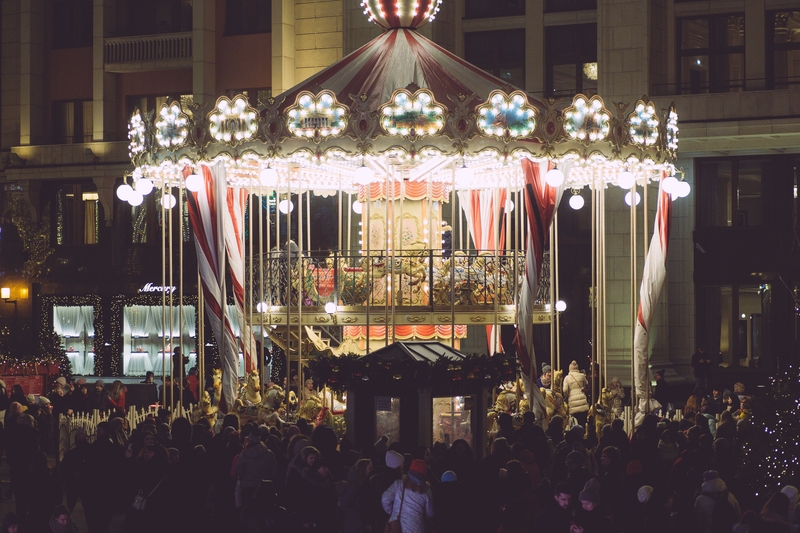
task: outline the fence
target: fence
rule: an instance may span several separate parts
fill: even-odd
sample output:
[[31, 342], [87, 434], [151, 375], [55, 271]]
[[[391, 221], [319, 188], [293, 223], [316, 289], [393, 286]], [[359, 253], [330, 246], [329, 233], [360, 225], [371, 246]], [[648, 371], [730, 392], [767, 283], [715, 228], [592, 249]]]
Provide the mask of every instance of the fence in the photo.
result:
[[106, 39], [104, 43], [104, 64], [115, 64], [148, 61], [160, 61], [186, 59], [192, 59], [192, 32], [183, 33], [165, 34], [142, 36], [111, 38]]
[[[75, 413], [71, 415], [60, 415], [58, 430], [58, 461], [62, 460], [67, 451], [75, 447], [75, 437], [80, 428], [85, 432], [87, 442], [95, 442], [98, 423], [109, 420], [109, 412], [102, 412], [95, 410], [90, 413]], [[128, 410], [126, 416], [130, 430], [135, 429], [148, 415], [157, 413], [157, 408], [152, 407], [138, 409], [132, 405]]]

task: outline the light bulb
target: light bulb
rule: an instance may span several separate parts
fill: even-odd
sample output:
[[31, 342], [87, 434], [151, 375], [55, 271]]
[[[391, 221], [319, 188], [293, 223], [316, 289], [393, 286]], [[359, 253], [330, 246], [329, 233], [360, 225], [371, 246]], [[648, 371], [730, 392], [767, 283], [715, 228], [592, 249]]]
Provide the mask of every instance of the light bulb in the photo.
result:
[[116, 192], [118, 198], [123, 201], [128, 201], [133, 190], [131, 186], [125, 183], [119, 186]]
[[511, 200], [509, 198], [506, 202], [505, 206], [505, 210], [509, 213], [513, 212], [515, 207], [514, 202]]
[[260, 313], [264, 313], [268, 311], [269, 306], [264, 302], [259, 302], [256, 306], [256, 310]]
[[635, 182], [635, 178], [634, 174], [627, 170], [619, 174], [617, 182], [618, 186], [623, 189], [629, 189], [633, 186]]
[[560, 300], [556, 302], [555, 307], [556, 311], [559, 312], [563, 312], [566, 310], [567, 306], [566, 302], [562, 301], [564, 300]]
[[140, 178], [136, 183], [136, 191], [140, 192], [142, 195], [146, 195], [150, 193], [153, 189], [153, 184], [151, 180], [147, 178]]
[[584, 205], [584, 201], [583, 197], [579, 194], [574, 194], [569, 200], [569, 204], [572, 209], [576, 210], [580, 210]]
[[352, 203], [352, 207], [353, 211], [357, 214], [362, 214], [363, 210], [363, 204], [359, 201], [357, 200]]
[[[629, 206], [633, 205], [632, 204], [631, 197], [632, 196], [630, 190], [625, 196], [625, 203]], [[634, 192], [634, 199], [635, 205], [639, 205], [641, 198], [640, 194], [638, 192]]]
[[196, 174], [190, 174], [185, 180], [185, 185], [186, 189], [192, 192], [197, 192], [201, 189], [202, 185], [202, 179], [200, 175]]
[[474, 170], [471, 168], [464, 165], [456, 168], [456, 179], [461, 180], [468, 180], [474, 177]]
[[169, 209], [173, 208], [176, 204], [176, 198], [171, 194], [167, 194], [161, 198], [161, 204], [165, 209]]
[[337, 307], [336, 303], [332, 302], [327, 302], [324, 307], [326, 313], [331, 314], [335, 313], [337, 311]]
[[132, 190], [127, 200], [130, 205], [135, 207], [141, 205], [143, 201], [143, 196], [139, 191]]
[[288, 200], [283, 200], [279, 203], [278, 208], [279, 206], [279, 211], [284, 214], [287, 214], [293, 211], [294, 207], [294, 203]]
[[547, 184], [554, 188], [558, 187], [562, 185], [564, 181], [564, 175], [562, 171], [557, 168], [554, 168], [549, 170], [546, 174], [545, 179]]
[[374, 177], [374, 173], [370, 167], [363, 165], [357, 168], [354, 174], [354, 181], [359, 184], [364, 185], [369, 185], [373, 181]]
[[675, 188], [678, 184], [678, 180], [673, 176], [669, 176], [664, 178], [662, 182], [662, 188], [666, 193], [671, 194], [675, 192]]
[[691, 187], [689, 183], [684, 181], [680, 181], [675, 188], [675, 193], [679, 198], [683, 198], [689, 195], [691, 191]]
[[273, 188], [277, 185], [278, 181], [278, 174], [276, 170], [270, 167], [267, 167], [261, 171], [259, 178], [261, 186], [269, 188]]

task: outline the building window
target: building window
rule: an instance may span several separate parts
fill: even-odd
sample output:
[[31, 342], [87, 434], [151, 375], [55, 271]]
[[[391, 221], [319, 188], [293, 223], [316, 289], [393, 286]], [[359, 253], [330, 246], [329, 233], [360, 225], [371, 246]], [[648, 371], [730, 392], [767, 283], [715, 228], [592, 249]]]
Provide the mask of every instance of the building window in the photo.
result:
[[582, 25], [552, 26], [546, 28], [545, 44], [546, 52], [546, 91], [549, 96], [571, 96], [579, 93], [591, 95], [597, 92], [597, 24], [580, 24]]
[[524, 68], [525, 62], [525, 29], [509, 30], [465, 33], [465, 60], [516, 87], [524, 88], [525, 80]]
[[768, 368], [763, 355], [770, 353], [770, 341], [769, 336], [772, 301], [771, 300], [771, 284], [741, 285], [698, 286], [696, 296], [698, 341], [712, 357], [712, 362], [757, 368]]
[[124, 33], [131, 36], [138, 35], [146, 35], [187, 32], [192, 31], [192, 0], [127, 0], [127, 16], [125, 21], [126, 27]]
[[744, 41], [745, 37], [744, 15], [734, 14], [679, 19], [680, 46], [679, 55], [679, 85], [681, 94], [691, 94], [715, 92], [736, 92], [744, 89], [745, 69]]
[[93, 122], [92, 101], [82, 100], [78, 101], [59, 101], [53, 103], [53, 139], [55, 143], [64, 144], [91, 142], [93, 130]]
[[68, 245], [97, 244], [99, 235], [99, 198], [95, 185], [63, 185], [57, 190], [56, 205], [56, 241], [58, 245]]
[[576, 11], [597, 10], [597, 0], [545, 0], [545, 7], [544, 9], [545, 13]]
[[697, 219], [699, 227], [732, 227], [759, 226], [763, 225], [762, 176], [769, 175], [771, 164], [770, 159], [729, 159], [721, 160], [701, 161], [697, 167]]
[[780, 89], [800, 83], [800, 11], [784, 11], [767, 14], [767, 27], [766, 38], [768, 87]]
[[271, 0], [226, 0], [225, 36], [229, 36], [264, 33], [271, 33]]
[[465, 0], [465, 19], [489, 18], [525, 15], [525, 0], [502, 0], [491, 2], [484, 0]]
[[87, 47], [92, 46], [93, 32], [93, 21], [92, 0], [58, 0], [53, 2], [53, 30], [52, 49]]

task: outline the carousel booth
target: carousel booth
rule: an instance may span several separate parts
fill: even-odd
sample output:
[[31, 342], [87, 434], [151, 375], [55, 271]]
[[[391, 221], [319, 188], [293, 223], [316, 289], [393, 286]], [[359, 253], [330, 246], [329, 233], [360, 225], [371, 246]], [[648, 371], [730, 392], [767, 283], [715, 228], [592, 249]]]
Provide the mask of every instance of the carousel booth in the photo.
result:
[[[593, 283], [598, 305], [593, 313], [592, 350], [596, 361], [605, 361], [605, 253], [604, 189], [616, 184], [638, 197], [637, 186], [647, 194], [648, 183], [676, 182], [675, 198], [685, 189], [672, 177], [677, 149], [677, 114], [673, 108], [660, 110], [647, 98], [607, 109], [601, 97], [577, 95], [570, 101], [540, 101], [470, 64], [422, 36], [416, 29], [435, 17], [440, 1], [363, 1], [366, 14], [386, 31], [368, 44], [286, 92], [252, 107], [246, 96], [220, 97], [208, 114], [169, 101], [153, 116], [135, 112], [129, 124], [130, 152], [135, 169], [117, 190], [118, 196], [136, 206], [153, 184], [161, 195], [162, 217], [186, 196], [198, 259], [201, 292], [197, 302], [212, 326], [222, 364], [222, 395], [233, 405], [242, 352], [245, 373], [257, 370], [265, 377], [263, 349], [255, 344], [254, 325], [281, 350], [272, 360], [272, 379], [279, 383], [289, 368], [301, 373], [314, 354], [354, 354], [377, 358], [459, 357], [457, 350], [469, 335], [490, 354], [502, 351], [499, 325], [516, 326], [523, 381], [532, 383], [542, 360], [556, 360], [555, 353], [534, 355], [533, 324], [557, 322], [558, 285], [549, 277], [542, 278], [543, 264], [557, 255], [552, 222], [563, 192], [571, 189], [576, 209], [589, 197], [593, 211]], [[373, 438], [381, 432], [398, 431], [402, 440], [457, 438], [468, 424], [472, 439], [479, 432], [475, 415], [485, 410], [478, 390], [444, 396], [434, 387], [419, 397], [375, 393], [354, 407], [359, 438]], [[424, 339], [445, 344], [444, 354], [413, 350], [396, 342]], [[636, 389], [644, 395], [647, 365], [637, 354]], [[544, 400], [536, 387], [529, 390], [537, 417], [544, 420]], [[230, 296], [236, 305], [230, 314], [223, 311]], [[205, 342], [200, 342], [198, 356], [202, 365]], [[645, 309], [644, 328], [653, 316]]]
[[[392, 442], [401, 442], [409, 449], [424, 444], [443, 442], [449, 446], [457, 439], [465, 439], [479, 456], [484, 449], [486, 441], [487, 399], [493, 384], [475, 373], [468, 356], [441, 342], [395, 342], [360, 358], [356, 367], [348, 372], [362, 375], [357, 379], [352, 379], [347, 386], [348, 409], [346, 413], [347, 437], [353, 441], [357, 450], [364, 444], [376, 441], [385, 435]], [[486, 365], [485, 359], [474, 366]], [[332, 379], [338, 383], [335, 372]]]

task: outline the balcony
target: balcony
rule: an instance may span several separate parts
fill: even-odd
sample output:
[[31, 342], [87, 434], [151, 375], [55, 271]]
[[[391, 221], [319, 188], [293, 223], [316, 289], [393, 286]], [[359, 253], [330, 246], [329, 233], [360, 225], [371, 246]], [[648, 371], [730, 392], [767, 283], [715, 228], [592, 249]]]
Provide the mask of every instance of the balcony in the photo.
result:
[[192, 32], [122, 37], [104, 39], [104, 63], [106, 72], [134, 72], [150, 70], [160, 70], [184, 68], [190, 68], [192, 59]]

